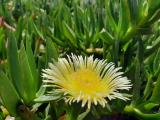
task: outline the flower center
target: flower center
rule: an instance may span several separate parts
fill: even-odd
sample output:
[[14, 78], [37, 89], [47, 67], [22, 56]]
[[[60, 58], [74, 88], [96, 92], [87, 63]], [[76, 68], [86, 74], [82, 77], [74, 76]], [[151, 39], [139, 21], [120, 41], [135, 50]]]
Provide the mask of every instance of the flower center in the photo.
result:
[[80, 93], [81, 92], [86, 95], [90, 95], [91, 97], [96, 95], [100, 93], [100, 94], [105, 92], [106, 90], [106, 86], [102, 79], [101, 81], [100, 75], [99, 77], [94, 71], [89, 69], [83, 68], [84, 69], [80, 69], [75, 72], [74, 72], [68, 76], [69, 82], [67, 86], [66, 86], [70, 91], [72, 95], [76, 95]]

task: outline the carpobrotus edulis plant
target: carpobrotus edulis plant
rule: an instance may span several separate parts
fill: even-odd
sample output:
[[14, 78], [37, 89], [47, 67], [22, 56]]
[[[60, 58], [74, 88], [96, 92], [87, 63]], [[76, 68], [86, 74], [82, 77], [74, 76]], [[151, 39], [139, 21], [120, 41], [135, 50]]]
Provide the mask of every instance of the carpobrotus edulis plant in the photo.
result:
[[127, 78], [122, 76], [125, 73], [118, 71], [122, 68], [120, 67], [115, 68], [115, 67], [114, 63], [107, 63], [106, 60], [94, 59], [93, 56], [87, 57], [77, 56], [72, 54], [71, 56], [67, 56], [67, 58], [59, 58], [57, 62], [51, 63], [49, 63], [49, 67], [48, 69], [44, 69], [42, 75], [45, 79], [44, 80], [45, 86], [53, 87], [54, 90], [57, 91], [64, 93], [64, 99], [67, 103], [71, 104], [73, 102], [82, 102], [82, 107], [83, 107], [87, 104], [88, 109], [90, 109], [91, 105], [92, 104], [96, 105], [99, 104], [104, 107], [105, 107], [106, 103], [107, 103], [107, 99], [110, 100], [118, 98], [123, 100], [127, 100], [130, 98], [125, 97], [121, 92], [120, 94], [120, 90], [129, 90], [131, 87], [131, 82]]

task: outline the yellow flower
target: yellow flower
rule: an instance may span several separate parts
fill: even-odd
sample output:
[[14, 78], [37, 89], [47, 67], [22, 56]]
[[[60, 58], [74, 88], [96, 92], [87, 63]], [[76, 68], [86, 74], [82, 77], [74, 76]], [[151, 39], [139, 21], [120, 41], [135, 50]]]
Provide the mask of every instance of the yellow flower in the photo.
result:
[[71, 56], [67, 56], [67, 58], [59, 58], [58, 61], [59, 62], [49, 63], [49, 69], [44, 69], [43, 72], [42, 76], [45, 78], [44, 83], [48, 83], [47, 84], [46, 86], [53, 87], [54, 90], [64, 93], [64, 100], [70, 104], [73, 102], [82, 102], [82, 107], [84, 107], [87, 103], [87, 105], [90, 110], [91, 104], [92, 104], [96, 105], [100, 103], [104, 108], [107, 102], [106, 97], [109, 100], [117, 98], [124, 100], [128, 100], [128, 98], [122, 95], [123, 94], [118, 91], [121, 90], [128, 90], [132, 87], [131, 86], [130, 80], [127, 79], [127, 77], [122, 77], [123, 73], [118, 71], [122, 68], [118, 67], [117, 69], [113, 63], [107, 63], [106, 60], [93, 59], [93, 56], [87, 57], [77, 56], [72, 54]]

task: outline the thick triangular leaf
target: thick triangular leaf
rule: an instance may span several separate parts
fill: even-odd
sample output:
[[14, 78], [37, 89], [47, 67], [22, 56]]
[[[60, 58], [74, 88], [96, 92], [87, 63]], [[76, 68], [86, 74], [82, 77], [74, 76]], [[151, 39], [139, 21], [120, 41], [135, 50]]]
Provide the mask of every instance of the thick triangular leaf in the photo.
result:
[[19, 95], [18, 94], [11, 80], [9, 80], [7, 76], [6, 76], [4, 72], [0, 71], [0, 85], [1, 83], [0, 88], [0, 95], [2, 99], [3, 104], [7, 109], [11, 115], [15, 116], [17, 115], [16, 110], [17, 112], [17, 106], [20, 101]]
[[33, 70], [30, 69], [34, 69], [30, 66], [29, 61], [23, 44], [22, 42], [21, 47], [21, 48], [19, 52], [19, 61], [22, 78], [21, 81], [19, 81], [22, 87], [23, 87], [22, 90], [23, 88], [22, 92], [23, 91], [22, 95], [25, 102], [28, 103], [30, 102], [35, 98], [37, 90], [37, 84], [38, 84], [36, 80], [35, 80], [33, 75], [32, 72]]
[[77, 47], [77, 42], [75, 32], [68, 26], [66, 22], [63, 21], [62, 24], [63, 26], [63, 30], [65, 37], [69, 40], [70, 44], [74, 46], [75, 47]]
[[55, 94], [57, 95], [52, 94], [54, 95], [44, 95], [40, 96], [33, 101], [38, 102], [48, 102], [60, 99], [61, 98], [61, 94]]

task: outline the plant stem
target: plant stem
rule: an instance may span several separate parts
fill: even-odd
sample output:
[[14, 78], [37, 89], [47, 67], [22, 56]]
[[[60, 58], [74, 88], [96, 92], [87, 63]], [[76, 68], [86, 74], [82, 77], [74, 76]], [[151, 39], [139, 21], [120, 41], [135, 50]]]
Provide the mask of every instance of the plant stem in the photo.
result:
[[146, 114], [141, 111], [137, 108], [136, 108], [132, 105], [128, 106], [127, 105], [124, 109], [124, 112], [128, 114], [130, 114], [137, 117], [138, 118], [140, 118], [142, 120], [160, 120], [160, 113], [148, 114]]

